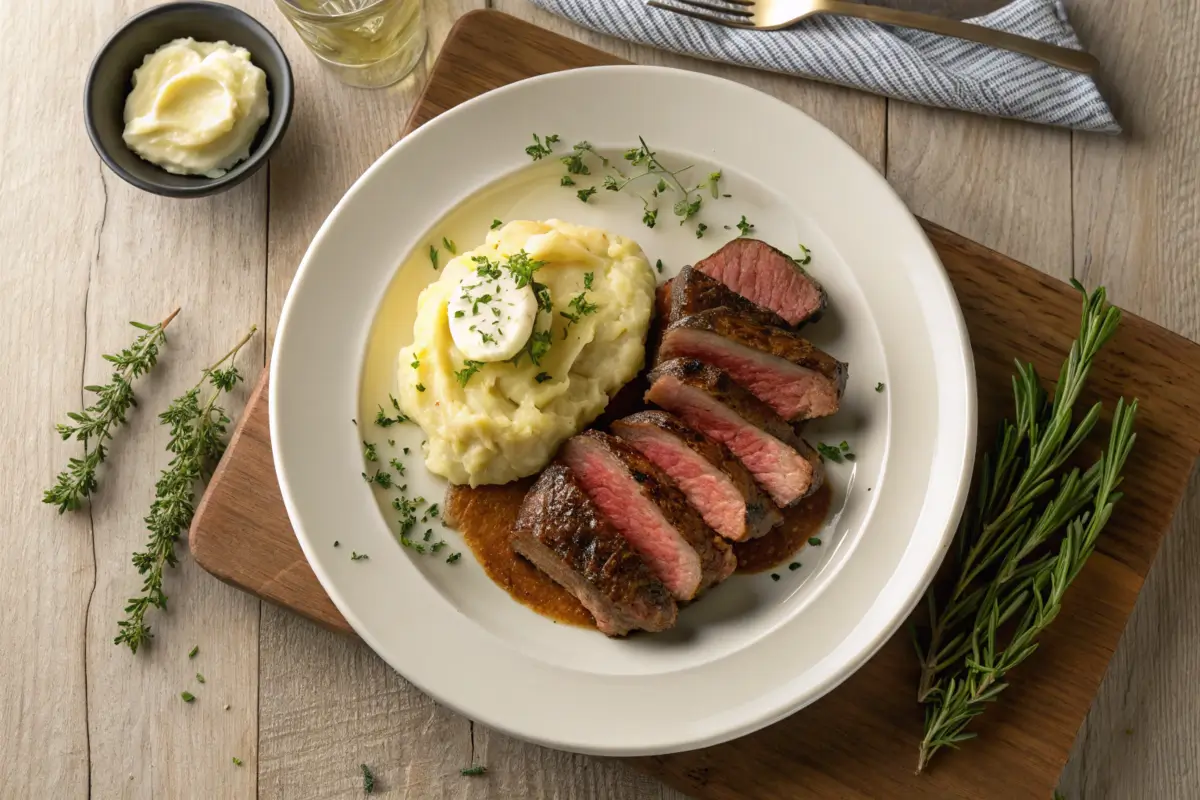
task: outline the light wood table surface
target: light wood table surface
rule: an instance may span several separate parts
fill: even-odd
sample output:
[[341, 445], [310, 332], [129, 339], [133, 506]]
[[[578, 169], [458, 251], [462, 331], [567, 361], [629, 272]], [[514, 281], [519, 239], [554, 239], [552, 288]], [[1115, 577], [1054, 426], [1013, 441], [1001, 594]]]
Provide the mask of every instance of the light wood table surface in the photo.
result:
[[[123, 19], [154, 0], [12, 2], [0, 3], [0, 197], [2, 377], [0, 412], [0, 620], [0, 798], [307, 798], [360, 796], [360, 762], [374, 767], [379, 796], [419, 798], [682, 798], [624, 765], [523, 744], [441, 708], [405, 682], [362, 644], [337, 637], [216, 581], [186, 558], [169, 577], [170, 613], [155, 619], [155, 644], [135, 657], [111, 643], [124, 601], [140, 583], [128, 558], [146, 539], [143, 522], [165, 454], [166, 434], [154, 416], [253, 323], [262, 331], [242, 365], [250, 376], [265, 362], [286, 290], [312, 234], [346, 188], [395, 138], [454, 19], [486, 0], [426, 0], [432, 38], [422, 66], [401, 85], [376, 93], [345, 88], [321, 71], [269, 0], [234, 0], [274, 30], [292, 59], [297, 91], [292, 126], [270, 167], [236, 189], [210, 199], [179, 201], [140, 193], [104, 169], [84, 134], [81, 100], [86, 69], [94, 52]], [[641, 63], [668, 64], [723, 75], [769, 92], [805, 110], [844, 138], [884, 173], [914, 212], [1052, 274], [1107, 286], [1116, 303], [1193, 339], [1200, 339], [1200, 7], [1193, 0], [1117, 3], [1101, 0], [1066, 0], [1082, 39], [1104, 63], [1101, 80], [1128, 134], [1112, 139], [917, 107], [844, 89], [675, 57], [587, 33], [517, 0], [493, 0], [491, 5]], [[1200, 798], [1200, 480], [1192, 482], [1061, 781], [1069, 799]], [[73, 450], [51, 428], [81, 403], [82, 386], [107, 379], [100, 356], [130, 342], [129, 320], [157, 321], [178, 305], [166, 359], [139, 391], [140, 404], [102, 471], [102, 493], [91, 508], [61, 517], [39, 500]], [[474, 762], [488, 765], [487, 778], [461, 778], [458, 769]], [[199, 700], [185, 705], [178, 693], [190, 687]], [[240, 412], [244, 386], [229, 408]], [[942, 2], [957, 12], [972, 4]]]

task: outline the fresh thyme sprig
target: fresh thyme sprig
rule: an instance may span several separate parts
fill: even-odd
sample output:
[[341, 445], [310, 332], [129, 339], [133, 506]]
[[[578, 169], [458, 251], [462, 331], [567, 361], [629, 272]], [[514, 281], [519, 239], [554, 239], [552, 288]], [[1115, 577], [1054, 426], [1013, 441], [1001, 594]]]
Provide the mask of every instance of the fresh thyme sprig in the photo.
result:
[[104, 354], [102, 358], [115, 365], [109, 384], [86, 386], [84, 390], [98, 395], [97, 402], [80, 412], [68, 412], [71, 423], [57, 424], [56, 429], [64, 441], [74, 438], [84, 444], [83, 458], [69, 458], [67, 469], [58, 474], [55, 484], [44, 492], [43, 502], [57, 506], [60, 513], [80, 508], [84, 499], [90, 497], [97, 489], [96, 471], [108, 455], [104, 442], [113, 438], [113, 428], [126, 422], [126, 413], [137, 404], [132, 385], [134, 380], [150, 371], [156, 364], [160, 346], [166, 342], [165, 329], [179, 312], [178, 308], [155, 326], [133, 321], [129, 323], [142, 332], [130, 346], [117, 354]]
[[1064, 466], [1099, 421], [1101, 404], [1095, 403], [1076, 424], [1072, 415], [1096, 354], [1116, 332], [1121, 312], [1108, 305], [1103, 288], [1089, 294], [1073, 281], [1083, 298], [1081, 329], [1061, 369], [1054, 398], [1049, 400], [1032, 365], [1018, 362], [1013, 384], [1016, 422], [1001, 422], [994, 452], [985, 457], [973, 510], [964, 516], [957, 534], [957, 581], [940, 604], [934, 587], [926, 593], [930, 628], [924, 642], [913, 633], [922, 672], [917, 699], [926, 705], [925, 735], [920, 748], [918, 772], [941, 747], [954, 746], [976, 735], [964, 730], [1006, 687], [1003, 676], [1035, 652], [1037, 637], [1056, 617], [1066, 588], [1082, 568], [1120, 495], [1121, 470], [1136, 438], [1132, 430], [1138, 403], [1117, 402], [1108, 448], [1087, 471]]
[[[201, 379], [190, 389], [173, 401], [159, 417], [161, 423], [170, 426], [170, 438], [167, 449], [173, 457], [156, 484], [156, 496], [145, 522], [151, 534], [145, 550], [133, 553], [132, 562], [143, 579], [141, 594], [129, 599], [124, 609], [126, 617], [118, 623], [119, 631], [113, 644], [126, 644], [134, 653], [154, 636], [144, 618], [150, 607], [165, 610], [167, 598], [162, 588], [164, 570], [177, 564], [175, 548], [180, 536], [190, 525], [194, 512], [196, 484], [208, 478], [225, 449], [225, 435], [230, 419], [217, 401], [222, 395], [231, 391], [242, 378], [235, 364], [238, 353], [254, 334], [257, 327], [253, 327], [224, 357], [203, 371]], [[211, 385], [211, 394], [202, 399], [201, 394], [206, 385]]]

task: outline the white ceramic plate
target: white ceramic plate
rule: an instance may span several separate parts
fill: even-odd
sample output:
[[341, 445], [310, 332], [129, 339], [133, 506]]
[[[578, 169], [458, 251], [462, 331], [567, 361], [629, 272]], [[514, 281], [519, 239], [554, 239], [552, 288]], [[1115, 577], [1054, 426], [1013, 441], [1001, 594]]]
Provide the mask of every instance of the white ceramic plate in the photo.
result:
[[[621, 756], [670, 752], [711, 745], [761, 728], [818, 699], [865, 662], [901, 624], [942, 560], [964, 501], [975, 447], [974, 370], [962, 317], [940, 261], [914, 219], [881, 177], [846, 144], [800, 111], [745, 86], [695, 73], [651, 67], [602, 67], [538, 77], [486, 94], [442, 115], [390, 149], [352, 187], [316, 234], [286, 300], [271, 366], [270, 421], [278, 478], [297, 537], [323, 586], [358, 634], [393, 667], [434, 698], [472, 718], [526, 740], [574, 751]], [[724, 230], [746, 214], [756, 236], [795, 253], [801, 241], [815, 252], [811, 269], [830, 291], [832, 311], [807, 334], [852, 366], [843, 411], [809, 430], [809, 439], [852, 442], [857, 462], [830, 466], [835, 505], [820, 547], [804, 551], [801, 570], [770, 576], [736, 576], [682, 613], [678, 631], [612, 641], [593, 631], [555, 625], [509, 599], [469, 556], [453, 565], [403, 549], [361, 474], [364, 419], [355, 429], [364, 352], [376, 311], [392, 280], [426, 283], [435, 275], [427, 266], [396, 271], [409, 254], [439, 240], [449, 224], [461, 250], [478, 245], [485, 235], [449, 212], [471, 204], [479, 219], [557, 218], [604, 227], [632, 237], [671, 274], [737, 234]], [[703, 241], [662, 213], [656, 230], [643, 228], [636, 199], [602, 191], [586, 206], [558, 184], [554, 161], [532, 167], [524, 152], [533, 132], [561, 134], [565, 146], [582, 139], [619, 153], [643, 135], [665, 161], [694, 163], [695, 182], [719, 167], [731, 198], [708, 200], [700, 218], [711, 227]], [[439, 498], [444, 485], [411, 458], [408, 482], [427, 498]], [[422, 439], [413, 425], [387, 429], [399, 447]], [[369, 560], [350, 561], [350, 550], [369, 553]]]

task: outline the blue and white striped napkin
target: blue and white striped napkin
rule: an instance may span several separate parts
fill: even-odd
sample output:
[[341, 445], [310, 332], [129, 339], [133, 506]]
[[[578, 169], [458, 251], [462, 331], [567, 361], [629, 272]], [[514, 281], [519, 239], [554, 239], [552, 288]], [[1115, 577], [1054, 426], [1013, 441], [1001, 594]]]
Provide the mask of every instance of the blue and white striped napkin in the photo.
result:
[[[814, 17], [786, 30], [766, 32], [727, 28], [650, 8], [641, 0], [531, 0], [536, 5], [595, 31], [658, 48], [712, 60], [833, 82], [906, 101], [1083, 130], [1115, 134], [1121, 130], [1092, 78], [1017, 54], [943, 36], [833, 16]], [[1077, 49], [1081, 47], [1060, 0], [1017, 0], [998, 10], [969, 22]]]

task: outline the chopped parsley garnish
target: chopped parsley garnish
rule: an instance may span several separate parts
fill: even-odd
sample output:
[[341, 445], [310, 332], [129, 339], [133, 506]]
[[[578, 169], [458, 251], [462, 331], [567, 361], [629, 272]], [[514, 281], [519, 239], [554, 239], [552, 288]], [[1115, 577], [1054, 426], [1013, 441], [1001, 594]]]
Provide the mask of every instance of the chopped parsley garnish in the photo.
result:
[[593, 196], [596, 192], [595, 185], [586, 189], [579, 190], [576, 194], [577, 196], [582, 202], [587, 203], [591, 196]]
[[590, 290], [593, 288], [594, 272], [588, 272], [584, 274], [584, 286], [585, 290]]
[[[427, 542], [430, 541], [432, 534], [432, 529], [427, 529], [423, 536], [423, 541]], [[424, 520], [424, 517], [421, 519]]]
[[568, 175], [563, 175], [560, 180], [560, 185], [566, 187], [575, 185], [575, 181]]
[[802, 242], [799, 246], [801, 253], [800, 258], [795, 259], [796, 263], [802, 266], [807, 265], [811, 262], [812, 258], [811, 252]]
[[449, 252], [453, 255], [457, 254], [456, 246], [454, 242], [445, 237], [442, 238], [443, 247]]
[[433, 269], [437, 271], [439, 264], [438, 266], [439, 253], [436, 247], [430, 244], [429, 249], [429, 257]]
[[472, 360], [464, 360], [463, 370], [453, 372], [461, 387], [465, 387], [472, 376], [478, 372], [484, 365], [484, 362]]
[[480, 332], [481, 341], [484, 343], [489, 343], [496, 344], [496, 339], [492, 335], [485, 332]]
[[645, 206], [642, 221], [648, 228], [652, 229], [656, 226], [657, 220], [657, 209], [651, 209]]
[[338, 548], [336, 547], [340, 547], [340, 540], [335, 540], [333, 543], [333, 547]]
[[454, 563], [460, 560], [461, 556], [461, 552], [456, 552], [447, 557], [446, 563]]
[[808, 544], [812, 546], [819, 546], [823, 543], [820, 538], [815, 536], [808, 539]]
[[722, 174], [720, 170], [709, 174], [707, 182], [712, 198], [716, 200], [719, 196], [719, 181], [721, 180]]
[[771, 577], [771, 579], [775, 581], [779, 581], [781, 579], [780, 575], [776, 573], [772, 573], [770, 577]]
[[410, 454], [410, 448], [406, 447], [405, 446], [402, 450], [403, 454], [408, 455]]
[[439, 505], [436, 503], [430, 505], [427, 511], [428, 516], [432, 518], [436, 518], [440, 515]]
[[788, 565], [788, 570], [793, 571], [800, 569], [802, 566], [802, 564], [798, 562], [793, 562]]
[[375, 484], [382, 488], [387, 489], [393, 487], [393, 480], [391, 474], [378, 468], [374, 475], [369, 476], [364, 472], [362, 476], [366, 482]]
[[465, 312], [461, 310], [457, 310], [454, 314], [455, 318], [461, 318], [465, 316]]
[[534, 273], [545, 265], [545, 261], [532, 260], [523, 249], [516, 254], [509, 257], [506, 267], [513, 276], [518, 288], [533, 284], [536, 293], [539, 284], [534, 284], [533, 277]]
[[193, 702], [195, 700], [195, 696], [191, 693], [187, 691], [180, 692], [180, 696], [184, 702], [189, 703]]
[[243, 761], [236, 756], [232, 756], [232, 763], [239, 767], [243, 765]]
[[363, 776], [363, 788], [364, 794], [373, 794], [375, 779], [370, 769], [364, 764], [360, 764], [360, 768]]
[[818, 443], [817, 448], [819, 453], [824, 457], [836, 463], [840, 463], [844, 461], [854, 461], [856, 457], [850, 450], [849, 444], [843, 440], [838, 446], [828, 445], [824, 443]]
[[657, 259], [656, 262], [656, 269], [659, 274], [662, 274], [663, 270], [663, 263], [661, 259]]
[[388, 439], [387, 442], [390, 447], [394, 447], [395, 445], [395, 440], [393, 439]]
[[885, 385], [883, 382], [879, 382], [876, 385], [875, 390], [877, 393], [881, 393], [885, 390]]
[[412, 369], [417, 369], [420, 365], [420, 361], [415, 355], [410, 365]]
[[540, 366], [541, 359], [547, 354], [552, 345], [552, 336], [551, 332], [548, 328], [547, 330], [532, 333], [528, 342], [527, 349], [531, 360], [535, 366]]
[[494, 230], [502, 226], [503, 222], [499, 219], [494, 219], [490, 226], [490, 230]]
[[205, 678], [204, 677], [201, 673], [196, 673], [195, 677], [200, 684], [205, 684], [206, 682]]
[[487, 767], [482, 765], [477, 765], [460, 769], [461, 776], [480, 776], [486, 774], [487, 770]]
[[354, 551], [353, 550], [350, 559], [353, 561], [368, 560], [369, 556], [364, 553], [361, 554]]
[[545, 372], [539, 372], [535, 377], [535, 381], [540, 384], [548, 381], [552, 380], [552, 376]]
[[572, 299], [568, 306], [571, 310], [570, 312], [560, 311], [560, 316], [566, 319], [567, 323], [563, 330], [563, 340], [567, 338], [570, 327], [583, 317], [596, 313], [601, 307], [597, 304], [586, 301], [586, 292], [581, 292]]
[[703, 223], [699, 223], [699, 225], [697, 226], [695, 234], [698, 239], [703, 237], [706, 230], [708, 226]]
[[755, 230], [755, 226], [751, 223], [748, 222], [746, 216], [742, 215], [740, 220], [736, 226], [739, 232], [739, 236], [746, 236]]
[[561, 161], [566, 167], [569, 174], [590, 174], [590, 169], [586, 164], [583, 157], [584, 153], [591, 150], [590, 144], [586, 142], [580, 142], [575, 145], [571, 154], [562, 158]]
[[405, 465], [400, 461], [396, 458], [392, 458], [389, 463], [397, 472], [402, 478], [405, 474]]
[[393, 395], [389, 394], [390, 403], [397, 414], [393, 417], [388, 416], [382, 406], [379, 407], [375, 421], [375, 425], [386, 428], [394, 424], [409, 422], [409, 418], [400, 411], [400, 406], [398, 401]]
[[189, 659], [194, 657], [198, 654], [199, 650], [199, 646], [193, 646], [187, 655]]
[[422, 392], [422, 393], [426, 391], [426, 387], [421, 383], [417, 383], [415, 387], [417, 391]]
[[695, 200], [684, 199], [676, 202], [673, 208], [675, 215], [681, 217], [679, 225], [682, 225], [699, 212], [702, 204], [702, 197], [697, 196]]
[[364, 454], [364, 458], [368, 461], [374, 462], [378, 460], [376, 445], [373, 443], [369, 443], [363, 440]]
[[536, 134], [532, 134], [535, 144], [526, 147], [525, 151], [535, 162], [552, 153], [552, 146], [560, 141], [559, 135], [545, 135], [545, 142]]

